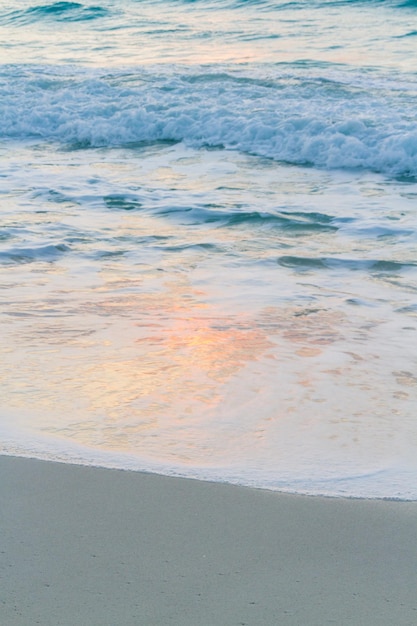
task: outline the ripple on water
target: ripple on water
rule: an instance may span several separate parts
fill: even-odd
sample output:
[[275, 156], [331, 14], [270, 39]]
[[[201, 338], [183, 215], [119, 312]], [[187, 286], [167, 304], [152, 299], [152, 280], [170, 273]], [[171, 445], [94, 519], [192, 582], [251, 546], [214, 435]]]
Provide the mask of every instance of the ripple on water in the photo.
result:
[[73, 22], [88, 21], [109, 16], [111, 12], [107, 8], [100, 6], [91, 6], [76, 2], [61, 1], [48, 4], [34, 6], [24, 9], [11, 11], [2, 15], [2, 20], [19, 25], [29, 25], [33, 23], [45, 21], [46, 22]]

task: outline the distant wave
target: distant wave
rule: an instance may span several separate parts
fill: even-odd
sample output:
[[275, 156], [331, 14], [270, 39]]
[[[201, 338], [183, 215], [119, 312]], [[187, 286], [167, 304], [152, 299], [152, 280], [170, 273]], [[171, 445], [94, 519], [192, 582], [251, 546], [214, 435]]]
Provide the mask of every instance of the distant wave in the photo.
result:
[[[253, 8], [257, 12], [279, 13], [291, 11], [301, 12], [307, 8], [311, 10], [325, 10], [329, 7], [364, 5], [364, 6], [383, 5], [397, 9], [405, 9], [412, 10], [417, 8], [417, 0], [274, 0], [141, 0], [148, 6], [154, 6], [155, 16], [168, 5], [175, 5], [181, 10], [189, 10], [183, 5], [192, 4], [198, 9], [201, 5], [201, 9], [232, 10], [240, 11]], [[127, 25], [129, 24], [128, 11], [128, 5], [119, 7], [115, 11], [115, 3], [110, 3], [106, 0], [101, 4], [91, 4], [87, 1], [81, 2], [63, 0], [55, 2], [44, 3], [16, 9], [14, 4], [10, 3], [9, 7], [0, 8], [0, 24], [12, 25], [22, 27], [43, 22], [52, 24], [58, 22], [63, 23], [86, 22], [92, 21], [126, 11]], [[115, 26], [109, 24], [110, 30]]]
[[244, 75], [188, 70], [162, 74], [154, 70], [106, 74], [71, 69], [19, 68], [6, 67], [3, 71], [3, 86], [0, 90], [0, 134], [3, 138], [38, 139], [57, 142], [72, 148], [131, 146], [142, 142], [165, 141], [183, 142], [194, 147], [214, 147], [235, 150], [290, 163], [332, 169], [365, 169], [393, 176], [417, 177], [417, 98], [415, 85], [400, 91], [394, 82], [391, 88], [387, 84], [364, 86], [344, 83], [322, 77], [312, 77], [307, 71], [303, 74], [277, 73], [264, 79]]
[[91, 20], [109, 15], [109, 10], [100, 6], [89, 6], [76, 2], [62, 1], [59, 2], [10, 11], [2, 15], [2, 20], [24, 25], [37, 21], [47, 20], [60, 21], [80, 21]]
[[408, 8], [417, 8], [417, 0], [399, 0], [398, 5], [398, 6]]
[[[276, 11], [278, 12], [290, 10], [303, 10], [307, 7], [321, 9], [334, 5], [338, 6], [343, 5], [386, 5], [401, 8], [417, 8], [417, 0], [182, 0], [178, 3], [178, 0], [142, 0], [148, 4], [154, 4], [157, 11], [158, 5], [169, 4], [190, 4], [201, 5], [205, 8], [211, 7], [218, 9], [223, 8], [227, 9], [234, 8], [238, 10], [253, 6], [260, 10]], [[24, 25], [40, 21], [62, 21], [72, 22], [92, 20], [109, 15], [111, 10], [104, 6], [63, 0], [42, 4], [35, 4], [24, 9], [12, 9], [0, 12], [0, 20]]]

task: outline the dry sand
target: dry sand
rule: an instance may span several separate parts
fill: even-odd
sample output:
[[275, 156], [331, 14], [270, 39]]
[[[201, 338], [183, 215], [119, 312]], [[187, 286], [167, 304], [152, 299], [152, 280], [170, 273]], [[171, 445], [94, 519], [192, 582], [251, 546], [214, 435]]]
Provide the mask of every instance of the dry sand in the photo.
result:
[[75, 466], [0, 456], [0, 559], [0, 626], [218, 626], [323, 626], [327, 624], [365, 626], [417, 626], [417, 503], [333, 499], [286, 495], [258, 490], [145, 474]]

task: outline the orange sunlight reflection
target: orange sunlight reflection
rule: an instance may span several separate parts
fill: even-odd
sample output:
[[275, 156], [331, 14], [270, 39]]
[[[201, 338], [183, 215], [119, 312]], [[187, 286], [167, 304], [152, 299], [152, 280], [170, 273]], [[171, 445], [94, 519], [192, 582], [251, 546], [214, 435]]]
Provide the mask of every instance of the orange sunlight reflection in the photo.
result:
[[[183, 463], [201, 461], [213, 447], [214, 423], [223, 429], [224, 410], [256, 412], [253, 421], [257, 429], [262, 420], [277, 420], [289, 413], [298, 389], [312, 386], [317, 373], [306, 378], [303, 360], [320, 356], [327, 346], [341, 339], [342, 316], [328, 311], [293, 307], [270, 307], [244, 314], [226, 314], [210, 303], [209, 294], [192, 286], [182, 273], [163, 281], [164, 274], [156, 273], [142, 281], [116, 279], [113, 272], [102, 272], [103, 283], [88, 294], [89, 299], [79, 302], [61, 301], [56, 305], [62, 314], [65, 307], [72, 313], [48, 317], [51, 305], [45, 300], [35, 316], [25, 315], [14, 329], [14, 369], [1, 372], [10, 408], [24, 410], [28, 405], [28, 393], [31, 400], [30, 424], [48, 434], [69, 439], [96, 448], [115, 449], [156, 457], [174, 458]], [[249, 397], [256, 401], [258, 384], [274, 387], [279, 380], [280, 386], [274, 404], [263, 409], [244, 408]], [[251, 382], [255, 362], [260, 383]]]

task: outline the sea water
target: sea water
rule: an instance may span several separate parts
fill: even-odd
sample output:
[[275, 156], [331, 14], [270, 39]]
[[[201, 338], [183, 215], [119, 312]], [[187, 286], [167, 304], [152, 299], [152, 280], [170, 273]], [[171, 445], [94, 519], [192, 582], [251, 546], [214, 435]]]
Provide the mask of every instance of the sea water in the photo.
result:
[[78, 2], [43, 0], [4, 1], [0, 10], [0, 274], [1, 300], [0, 425], [1, 453], [215, 480], [291, 492], [356, 497], [417, 499], [417, 3], [411, 0], [85, 0]]

